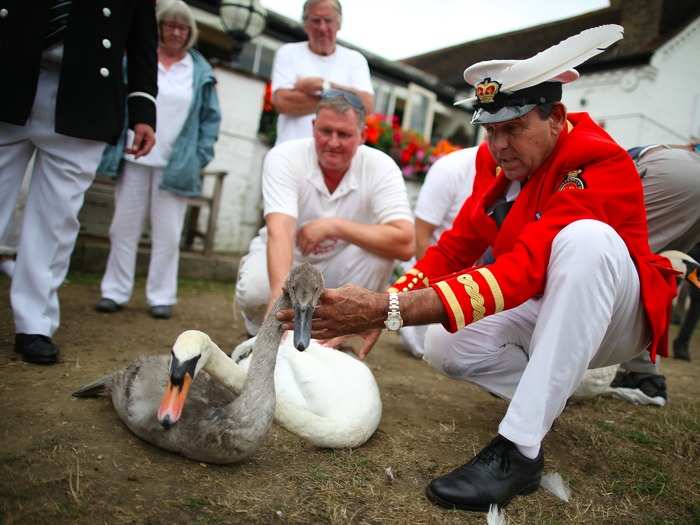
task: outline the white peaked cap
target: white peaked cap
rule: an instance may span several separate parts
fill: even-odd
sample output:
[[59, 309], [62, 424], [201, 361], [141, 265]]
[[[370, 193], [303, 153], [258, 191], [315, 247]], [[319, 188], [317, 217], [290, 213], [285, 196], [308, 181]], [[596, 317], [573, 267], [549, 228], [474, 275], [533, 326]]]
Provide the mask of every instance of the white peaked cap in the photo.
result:
[[[482, 80], [487, 78], [496, 79], [503, 77], [516, 64], [524, 61], [518, 60], [490, 60], [477, 63], [471, 66], [464, 71], [464, 78], [467, 83], [471, 85], [475, 85]], [[569, 68], [546, 81], [566, 83], [579, 79], [579, 72], [573, 68]], [[512, 90], [507, 89], [502, 86], [501, 90], [505, 92], [512, 92]]]
[[[483, 82], [488, 81], [497, 85], [496, 92], [500, 94], [494, 104], [481, 100], [475, 96], [455, 103], [456, 104], [474, 104], [485, 112], [495, 113], [498, 106], [518, 106], [517, 96], [521, 90], [530, 99], [528, 104], [519, 104], [524, 111], [526, 105], [531, 106], [528, 111], [538, 103], [536, 86], [547, 83], [556, 83], [563, 84], [576, 80], [580, 76], [574, 68], [606, 50], [609, 46], [623, 38], [624, 30], [622, 26], [614, 24], [607, 24], [585, 30], [554, 45], [529, 58], [521, 60], [492, 60], [479, 62], [468, 67], [464, 72], [464, 77], [467, 83], [476, 87]], [[515, 95], [509, 103], [509, 95]]]

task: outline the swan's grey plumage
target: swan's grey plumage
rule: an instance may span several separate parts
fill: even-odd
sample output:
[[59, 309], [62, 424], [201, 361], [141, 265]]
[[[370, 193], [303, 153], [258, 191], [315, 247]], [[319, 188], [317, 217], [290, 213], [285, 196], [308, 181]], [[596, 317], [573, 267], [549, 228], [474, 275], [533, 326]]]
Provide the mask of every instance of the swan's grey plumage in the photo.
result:
[[[322, 275], [310, 265], [304, 264], [290, 271], [285, 291], [265, 320], [259, 332], [248, 376], [239, 369], [231, 370], [231, 360], [202, 332], [191, 330], [182, 333], [175, 342], [170, 360], [165, 356], [144, 357], [137, 359], [125, 368], [79, 389], [74, 395], [78, 397], [89, 397], [104, 392], [110, 393], [116, 411], [127, 427], [139, 437], [159, 447], [173, 451], [195, 460], [211, 463], [232, 463], [249, 457], [261, 445], [271, 426], [275, 408], [274, 371], [276, 357], [283, 331], [275, 314], [281, 309], [314, 306], [323, 288]], [[186, 395], [187, 403], [180, 413]], [[158, 406], [165, 390], [166, 395]], [[241, 392], [236, 399], [234, 392]]]

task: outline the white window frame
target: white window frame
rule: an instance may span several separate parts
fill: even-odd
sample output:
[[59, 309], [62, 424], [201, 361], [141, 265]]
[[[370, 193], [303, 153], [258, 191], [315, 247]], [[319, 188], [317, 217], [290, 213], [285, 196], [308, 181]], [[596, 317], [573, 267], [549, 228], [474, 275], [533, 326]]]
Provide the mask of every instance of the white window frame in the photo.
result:
[[425, 140], [429, 142], [431, 138], [432, 128], [434, 119], [435, 107], [437, 97], [435, 93], [414, 83], [409, 83], [407, 93], [402, 124], [402, 129], [410, 129], [410, 125], [412, 113], [416, 110], [413, 100], [413, 94], [427, 98], [427, 105], [424, 125], [422, 130], [418, 129], [415, 130], [423, 136]]

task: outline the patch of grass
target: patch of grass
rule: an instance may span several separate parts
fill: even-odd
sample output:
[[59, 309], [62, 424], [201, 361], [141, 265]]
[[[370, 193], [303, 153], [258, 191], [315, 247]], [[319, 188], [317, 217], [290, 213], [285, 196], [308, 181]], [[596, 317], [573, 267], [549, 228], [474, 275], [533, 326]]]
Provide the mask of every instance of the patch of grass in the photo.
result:
[[[653, 437], [647, 432], [638, 428], [635, 428], [630, 430], [625, 428], [622, 424], [618, 425], [606, 420], [600, 420], [595, 422], [595, 425], [600, 429], [609, 432], [618, 437], [627, 441], [631, 441], [642, 446], [660, 446], [662, 443], [657, 439]], [[636, 427], [636, 423], [632, 422]]]
[[102, 274], [89, 273], [85, 272], [70, 272], [64, 282], [68, 284], [85, 285], [99, 285], [102, 278]]
[[612, 479], [609, 483], [608, 491], [615, 495], [616, 497], [621, 498], [626, 495], [626, 489], [628, 485], [624, 480], [616, 479]]
[[234, 283], [230, 283], [218, 281], [180, 277], [178, 280], [178, 287], [180, 290], [184, 290], [204, 292], [220, 292], [225, 293], [232, 297], [235, 289]]
[[692, 434], [700, 434], [700, 419], [679, 418], [678, 425]]
[[308, 474], [311, 480], [317, 483], [322, 482], [327, 480], [331, 477], [327, 471], [319, 464], [311, 464], [308, 470]]
[[658, 440], [652, 437], [644, 431], [638, 430], [628, 430], [621, 433], [626, 438], [638, 444], [643, 445], [649, 445], [656, 446], [661, 444]]
[[0, 465], [5, 464], [10, 464], [25, 458], [25, 454], [15, 454], [17, 455], [9, 454], [3, 454], [5, 455], [0, 455]]
[[193, 512], [200, 511], [206, 507], [210, 503], [206, 499], [194, 497], [190, 497], [183, 501], [182, 506]]
[[647, 475], [643, 475], [638, 479], [632, 483], [631, 487], [639, 496], [660, 496], [666, 494], [668, 491], [669, 480], [667, 474], [661, 471], [651, 471]]
[[617, 429], [614, 424], [608, 421], [602, 421], [598, 420], [600, 421], [595, 421], [595, 424], [599, 429], [611, 432], [615, 432]]
[[63, 517], [73, 519], [77, 519], [80, 515], [80, 508], [72, 501], [68, 502], [58, 501], [53, 503], [56, 513]]
[[645, 523], [648, 525], [677, 525], [677, 521], [669, 520], [665, 518], [655, 515], [650, 517], [649, 517]]
[[691, 522], [695, 525], [700, 525], [700, 500], [691, 503], [688, 507], [688, 512], [691, 518]]
[[[233, 294], [235, 287], [233, 283], [224, 282], [205, 279], [200, 279], [181, 277], [178, 280], [178, 288], [182, 290], [193, 291], [205, 291], [224, 292], [229, 294]], [[102, 274], [89, 273], [85, 272], [70, 272], [65, 282], [70, 284], [94, 286], [101, 284]], [[145, 279], [142, 275], [136, 278], [136, 284], [141, 284], [145, 283]]]

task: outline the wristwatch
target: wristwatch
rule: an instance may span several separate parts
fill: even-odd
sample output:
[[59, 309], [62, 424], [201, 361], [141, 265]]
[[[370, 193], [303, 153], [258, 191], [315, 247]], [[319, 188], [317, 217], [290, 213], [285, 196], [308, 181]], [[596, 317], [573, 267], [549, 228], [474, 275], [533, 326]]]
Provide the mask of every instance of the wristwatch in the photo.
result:
[[328, 79], [324, 79], [322, 83], [322, 93], [331, 90], [331, 83]]
[[403, 325], [403, 320], [400, 313], [398, 293], [394, 292], [389, 292], [389, 307], [387, 317], [384, 324], [387, 330], [397, 332]]

